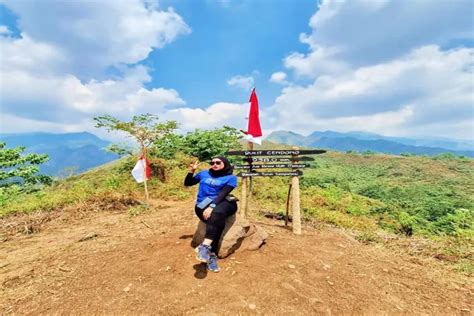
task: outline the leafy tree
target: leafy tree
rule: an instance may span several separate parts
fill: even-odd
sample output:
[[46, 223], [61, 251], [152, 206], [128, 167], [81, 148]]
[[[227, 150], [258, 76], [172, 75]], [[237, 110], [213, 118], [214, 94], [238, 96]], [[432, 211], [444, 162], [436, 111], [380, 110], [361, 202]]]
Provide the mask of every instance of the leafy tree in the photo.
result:
[[[110, 115], [99, 116], [94, 118], [97, 128], [105, 128], [109, 131], [121, 131], [126, 133], [128, 137], [132, 138], [140, 144], [142, 151], [147, 148], [157, 140], [168, 135], [173, 133], [173, 131], [177, 129], [178, 126], [176, 121], [168, 121], [159, 123], [157, 115], [147, 114], [143, 114], [141, 115], [133, 116], [131, 121], [128, 122], [122, 121]], [[117, 145], [110, 149], [117, 153], [122, 154], [128, 152], [130, 148], [121, 148]]]
[[133, 155], [133, 148], [125, 144], [121, 145], [117, 144], [109, 144], [111, 145], [107, 146], [106, 151], [119, 155], [120, 157], [128, 155]]
[[227, 126], [222, 127], [224, 128], [218, 128], [211, 130], [200, 130], [198, 129], [191, 133], [189, 133], [184, 137], [182, 146], [184, 152], [197, 158], [201, 161], [208, 160], [217, 155], [222, 155], [227, 151], [231, 149], [237, 149], [243, 147], [238, 140], [241, 138], [240, 133], [237, 129]]
[[157, 157], [166, 159], [170, 159], [174, 158], [177, 152], [184, 152], [183, 148], [184, 144], [184, 136], [176, 134], [169, 134], [155, 141], [152, 147], [151, 146], [151, 151], [152, 155]]
[[169, 159], [174, 158], [177, 152], [181, 152], [196, 157], [201, 161], [205, 161], [217, 155], [221, 155], [231, 149], [241, 148], [241, 145], [239, 141], [240, 133], [237, 129], [231, 127], [225, 126], [224, 127], [211, 130], [202, 130], [198, 129], [183, 136], [175, 134], [169, 134], [157, 140], [152, 147], [152, 150], [155, 155], [162, 158]]
[[[125, 132], [127, 136], [132, 138], [140, 144], [141, 153], [147, 157], [147, 148], [151, 146], [157, 140], [171, 134], [176, 130], [178, 126], [176, 121], [168, 121], [159, 123], [157, 115], [147, 114], [143, 114], [141, 115], [133, 116], [131, 121], [126, 122], [118, 119], [110, 115], [99, 116], [94, 118], [97, 128], [105, 128], [109, 131], [118, 131]], [[130, 150], [127, 148], [122, 148], [118, 145], [114, 146], [108, 149], [117, 153], [122, 154], [126, 153]], [[146, 200], [148, 202], [149, 197], [148, 196], [147, 179], [144, 179], [144, 184]]]
[[23, 154], [25, 147], [7, 148], [5, 142], [0, 142], [0, 195], [4, 195], [8, 192], [29, 192], [35, 190], [38, 185], [48, 185], [52, 183], [52, 178], [46, 175], [38, 174], [39, 169], [39, 165], [45, 162], [49, 159], [47, 154], [37, 154], [35, 153]]

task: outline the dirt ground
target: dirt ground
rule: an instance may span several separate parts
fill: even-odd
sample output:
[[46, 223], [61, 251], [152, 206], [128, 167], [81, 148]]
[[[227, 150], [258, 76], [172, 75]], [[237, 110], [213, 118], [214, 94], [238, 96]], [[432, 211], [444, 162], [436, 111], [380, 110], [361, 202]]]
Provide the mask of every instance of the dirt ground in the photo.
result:
[[[389, 250], [380, 245], [364, 245], [342, 230], [324, 226], [316, 228], [305, 227], [302, 237], [294, 235], [280, 221], [268, 219], [253, 222], [263, 227], [270, 235], [265, 245], [257, 251], [241, 251], [220, 261], [221, 273], [207, 273], [205, 266], [196, 261], [190, 243], [197, 221], [193, 213], [192, 202], [160, 202], [153, 203], [150, 211], [131, 217], [125, 210], [85, 213], [81, 216], [61, 215], [47, 223], [39, 232], [27, 235], [19, 234], [0, 240], [0, 314], [181, 314], [205, 315], [238, 314], [322, 314], [326, 315], [339, 314], [373, 315], [388, 314], [448, 314], [469, 315], [474, 313], [474, 284], [472, 279], [451, 271], [434, 260], [417, 258]], [[2, 221], [7, 226], [23, 218], [13, 217]]]

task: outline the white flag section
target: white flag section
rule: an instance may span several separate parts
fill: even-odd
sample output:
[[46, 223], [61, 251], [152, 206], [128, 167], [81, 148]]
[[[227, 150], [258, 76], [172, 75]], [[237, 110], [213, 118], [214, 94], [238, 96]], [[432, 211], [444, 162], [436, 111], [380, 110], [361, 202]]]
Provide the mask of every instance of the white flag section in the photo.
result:
[[[147, 177], [147, 181], [150, 177], [150, 170], [144, 158], [140, 158], [137, 162], [131, 173], [135, 180], [139, 183], [143, 183], [145, 180], [145, 173], [146, 173]], [[146, 172], [145, 172], [145, 168], [146, 168]]]
[[248, 135], [245, 135], [244, 139], [251, 142], [256, 143], [260, 145], [261, 145], [262, 139], [259, 135], [259, 137], [255, 137], [251, 135], [247, 134]]

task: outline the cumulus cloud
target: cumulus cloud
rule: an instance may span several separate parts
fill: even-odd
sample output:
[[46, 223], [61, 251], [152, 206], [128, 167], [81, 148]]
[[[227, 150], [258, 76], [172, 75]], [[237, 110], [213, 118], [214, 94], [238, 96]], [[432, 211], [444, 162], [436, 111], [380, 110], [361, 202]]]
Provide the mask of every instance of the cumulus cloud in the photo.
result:
[[[2, 112], [19, 115], [27, 118], [55, 122], [62, 122], [67, 123], [75, 121], [79, 118], [89, 117], [106, 112], [123, 118], [137, 113], [156, 112], [163, 111], [166, 106], [181, 105], [185, 104], [175, 90], [162, 88], [148, 89], [143, 88], [143, 84], [149, 80], [148, 76], [142, 77], [136, 74], [132, 74], [120, 80], [108, 80], [100, 81], [92, 80], [87, 83], [83, 83], [75, 77], [70, 75], [46, 78], [32, 76], [28, 73], [12, 74], [3, 84], [1, 100], [2, 104]], [[139, 67], [130, 72], [146, 72]], [[17, 93], [18, 89], [25, 93]]]
[[56, 47], [65, 58], [67, 63], [62, 65], [64, 72], [72, 73], [81, 79], [85, 79], [98, 76], [108, 67], [123, 64], [133, 64], [145, 59], [153, 49], [160, 48], [174, 40], [180, 35], [189, 33], [190, 29], [179, 15], [171, 9], [164, 11], [152, 6], [147, 6], [141, 0], [119, 1], [108, 0], [102, 1], [74, 1], [60, 2], [53, 0], [47, 0], [38, 2], [26, 1], [2, 0], [6, 6], [20, 16], [18, 23], [22, 32], [37, 42], [46, 44]]
[[[271, 109], [278, 119], [288, 125], [287, 129], [300, 129], [305, 124], [300, 121], [283, 119], [292, 115], [291, 113], [299, 113], [300, 117], [311, 118], [308, 129], [326, 128], [324, 121], [345, 123], [344, 128], [340, 125], [333, 125], [337, 129], [355, 130], [361, 127], [365, 130], [380, 131], [388, 129], [382, 124], [360, 124], [356, 122], [373, 122], [372, 115], [378, 123], [380, 118], [387, 118], [386, 123], [392, 127], [404, 128], [417, 124], [442, 124], [450, 121], [463, 120], [467, 117], [472, 117], [472, 73], [474, 49], [465, 48], [442, 51], [438, 46], [426, 46], [414, 50], [410, 53], [387, 63], [358, 68], [355, 71], [331, 76], [327, 75], [319, 77], [313, 84], [306, 86], [293, 86], [284, 89]], [[387, 113], [404, 113], [401, 118], [393, 121]]]
[[285, 84], [289, 83], [286, 81], [287, 74], [284, 72], [280, 71], [272, 74], [269, 81], [272, 82], [281, 84]]
[[414, 48], [431, 44], [446, 45], [452, 40], [472, 38], [472, 21], [471, 10], [472, 3], [468, 0], [461, 0], [453, 2], [414, 1], [392, 1], [343, 0], [339, 1], [323, 1], [318, 10], [311, 18], [309, 24], [312, 29], [311, 34], [300, 34], [300, 41], [310, 46], [307, 54], [295, 52], [285, 58], [285, 67], [294, 70], [297, 75], [315, 78], [323, 74], [344, 71], [351, 67], [357, 67], [385, 62], [404, 54]]
[[238, 75], [229, 79], [227, 82], [228, 85], [243, 89], [247, 91], [251, 89], [254, 85], [254, 78], [251, 76], [246, 76]]
[[[155, 2], [129, 1], [86, 1], [60, 2], [47, 0], [39, 3], [4, 0], [5, 4], [19, 16], [18, 22], [21, 33], [18, 37], [11, 36], [7, 27], [1, 28], [0, 45], [2, 49], [0, 56], [0, 99], [2, 116], [11, 118], [8, 124], [2, 124], [2, 131], [17, 130], [10, 122], [30, 122], [26, 125], [32, 130], [35, 126], [42, 130], [78, 130], [91, 128], [85, 122], [95, 115], [111, 113], [123, 119], [138, 113], [157, 112], [186, 104], [174, 89], [144, 87], [151, 81], [148, 69], [135, 63], [145, 59], [152, 50], [163, 46], [191, 30], [173, 9], [160, 10]], [[116, 68], [115, 75], [106, 74], [111, 67]]]
[[249, 104], [247, 103], [240, 104], [234, 103], [219, 102], [211, 105], [206, 108], [179, 108], [168, 111], [164, 114], [164, 118], [176, 120], [180, 123], [180, 128], [185, 131], [190, 131], [197, 128], [206, 129], [221, 127], [225, 125], [244, 128], [246, 126], [246, 122], [245, 118], [247, 114]]
[[[269, 110], [271, 117], [267, 122], [272, 126], [278, 124], [281, 128], [307, 133], [317, 130], [329, 129], [342, 131], [363, 130], [394, 135], [417, 136], [443, 136], [463, 138], [474, 137], [473, 128], [466, 128], [466, 122], [473, 120], [473, 89], [474, 49], [463, 47], [442, 48], [453, 41], [472, 37], [469, 1], [459, 1], [452, 5], [446, 3], [395, 1], [324, 1], [310, 20], [311, 34], [300, 34], [300, 41], [308, 45], [309, 53], [292, 52], [283, 61], [285, 68], [293, 72], [297, 78], [309, 78], [313, 81], [308, 84], [298, 84], [299, 80], [284, 88]], [[425, 18], [419, 19], [421, 13]]]

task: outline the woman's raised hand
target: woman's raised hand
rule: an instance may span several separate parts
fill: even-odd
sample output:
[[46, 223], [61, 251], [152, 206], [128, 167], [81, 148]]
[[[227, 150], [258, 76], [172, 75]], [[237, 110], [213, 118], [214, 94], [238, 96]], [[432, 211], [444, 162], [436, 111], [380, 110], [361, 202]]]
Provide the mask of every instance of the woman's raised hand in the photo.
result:
[[196, 160], [196, 161], [190, 164], [188, 168], [189, 172], [194, 173], [197, 168], [198, 167], [200, 163], [199, 164], [199, 160]]

